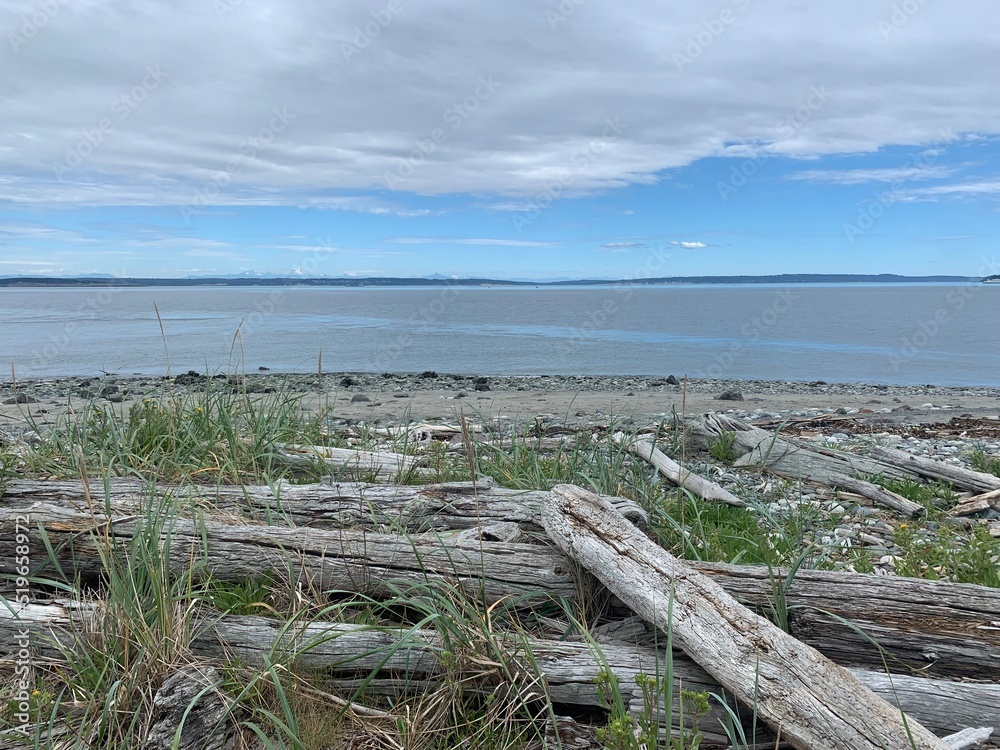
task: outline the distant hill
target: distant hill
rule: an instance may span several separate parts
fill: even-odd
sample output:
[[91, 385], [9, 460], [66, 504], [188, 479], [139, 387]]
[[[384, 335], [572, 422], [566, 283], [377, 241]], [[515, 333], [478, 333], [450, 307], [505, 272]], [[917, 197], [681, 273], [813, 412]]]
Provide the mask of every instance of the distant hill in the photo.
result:
[[531, 281], [476, 278], [452, 278], [437, 274], [424, 278], [370, 277], [314, 277], [292, 276], [272, 277], [244, 275], [228, 277], [160, 278], [121, 278], [94, 274], [75, 278], [29, 277], [14, 277], [0, 278], [0, 287], [73, 287], [106, 286], [137, 287], [226, 286], [240, 287], [253, 286], [369, 287], [424, 286], [543, 286], [547, 287], [632, 284], [642, 285], [705, 284], [788, 284], [821, 283], [966, 283], [983, 281], [1000, 282], [1000, 276], [986, 278], [962, 276], [905, 276], [893, 274], [864, 275], [860, 274], [804, 274], [665, 277], [644, 279]]

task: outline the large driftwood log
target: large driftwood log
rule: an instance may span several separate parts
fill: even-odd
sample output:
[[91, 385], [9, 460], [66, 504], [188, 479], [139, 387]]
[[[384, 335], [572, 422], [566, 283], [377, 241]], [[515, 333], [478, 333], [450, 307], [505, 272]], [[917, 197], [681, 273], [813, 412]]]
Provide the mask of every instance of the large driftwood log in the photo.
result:
[[564, 557], [525, 541], [508, 541], [522, 535], [516, 524], [493, 524], [465, 531], [379, 534], [362, 529], [333, 531], [269, 526], [239, 526], [172, 518], [164, 520], [161, 528], [149, 517], [109, 517], [38, 504], [30, 508], [0, 509], [0, 573], [15, 574], [15, 527], [18, 518], [28, 518], [31, 529], [44, 528], [48, 543], [55, 550], [58, 567], [49, 560], [41, 532], [29, 533], [29, 556], [36, 571], [53, 577], [60, 568], [70, 579], [77, 575], [94, 581], [102, 572], [101, 545], [125, 545], [138, 534], [159, 533], [173, 570], [180, 574], [193, 566], [221, 581], [255, 580], [267, 576], [311, 586], [322, 591], [351, 592], [374, 596], [392, 596], [399, 586], [430, 582], [453, 582], [472, 594], [481, 592], [492, 602], [511, 597], [523, 597], [525, 602], [557, 597], [575, 598], [579, 594], [573, 567]]
[[895, 510], [909, 517], [914, 517], [926, 513], [925, 507], [902, 496], [870, 482], [834, 473], [827, 476], [826, 481], [829, 486], [854, 492], [878, 504]]
[[[211, 660], [234, 656], [248, 664], [290, 660], [303, 669], [318, 669], [337, 676], [337, 684], [343, 691], [367, 681], [374, 693], [398, 693], [403, 690], [424, 692], [442, 672], [441, 656], [444, 646], [433, 630], [365, 626], [315, 621], [291, 627], [273, 619], [249, 616], [202, 616], [193, 627], [192, 653]], [[596, 680], [605, 667], [615, 676], [632, 715], [641, 716], [645, 705], [635, 676], [664, 674], [666, 655], [662, 648], [618, 642], [596, 644], [580, 641], [553, 641], [496, 634], [501, 649], [529, 685], [536, 676], [543, 678], [543, 689], [554, 703], [603, 708]], [[994, 736], [1000, 740], [1000, 685], [963, 683], [862, 670], [851, 670], [877, 694], [941, 735], [972, 726], [997, 726]], [[25, 606], [18, 616], [0, 606], [0, 654], [14, 650], [18, 630], [30, 630], [34, 652], [56, 660], [62, 655], [55, 643], [72, 650], [95, 621], [96, 608], [54, 604]], [[676, 687], [724, 695], [721, 686], [680, 650], [670, 656]], [[723, 741], [719, 723], [725, 711], [717, 704], [699, 725], [710, 741]], [[372, 673], [385, 675], [368, 681]], [[678, 712], [671, 718], [676, 728]], [[484, 662], [484, 674], [492, 667]]]
[[729, 432], [734, 436], [736, 446], [741, 455], [733, 465], [765, 468], [779, 475], [831, 484], [831, 476], [883, 476], [894, 479], [943, 480], [957, 489], [985, 492], [1000, 489], [1000, 478], [931, 459], [916, 456], [900, 450], [871, 446], [870, 455], [861, 455], [819, 446], [764, 430], [722, 414], [711, 413], [685, 423], [685, 435], [696, 447], [707, 448], [709, 442]]
[[719, 502], [738, 507], [745, 507], [746, 503], [724, 488], [690, 471], [661, 452], [651, 442], [638, 440], [630, 441], [622, 434], [617, 434], [612, 438], [617, 445], [626, 444], [629, 451], [647, 461], [673, 483], [688, 490], [697, 496], [707, 500]]
[[[787, 570], [750, 566], [691, 562], [692, 568], [710, 577], [741, 603], [768, 614], [774, 605], [776, 589], [784, 589], [790, 632], [840, 664], [879, 668], [885, 659], [893, 671], [915, 670], [921, 674], [993, 681], [1000, 672], [1000, 589], [938, 581], [815, 570], [798, 570], [789, 582]], [[867, 635], [861, 636], [854, 628], [859, 628]]]
[[[711, 577], [740, 602], [769, 615], [777, 590], [784, 589], [791, 633], [840, 663], [878, 668], [886, 658], [895, 672], [910, 668], [936, 676], [992, 680], [1000, 670], [1000, 590], [964, 584], [800, 569], [789, 584], [786, 571], [753, 566], [692, 563], [692, 567]], [[203, 541], [197, 523], [173, 520], [171, 552], [178, 571], [201, 559], [215, 576], [231, 580], [257, 578], [272, 570], [279, 579], [313, 580], [321, 587], [376, 594], [388, 591], [393, 581], [459, 581], [472, 590], [485, 572], [488, 595], [516, 594], [559, 595], [575, 600], [579, 594], [570, 561], [556, 549], [537, 543], [516, 542], [520, 530], [513, 524], [490, 523], [464, 532], [405, 536], [356, 530], [336, 532], [274, 527], [209, 524]], [[0, 508], [0, 573], [14, 573], [16, 519], [22, 515], [22, 528], [29, 527], [30, 557], [35, 567], [53, 576], [39, 529], [45, 529], [66, 575], [96, 578], [102, 571], [97, 545], [107, 528], [115, 543], [125, 544], [144, 522], [128, 517], [109, 518], [40, 505], [30, 508]], [[861, 636], [847, 621], [869, 634]]]
[[685, 422], [685, 437], [696, 447], [706, 449], [710, 442], [730, 432], [734, 438], [734, 448], [740, 455], [733, 465], [765, 468], [779, 475], [827, 483], [831, 475], [859, 476], [882, 474], [900, 479], [916, 478], [915, 474], [880, 463], [864, 456], [807, 444], [803, 441], [784, 437], [722, 414], [711, 413]]
[[[158, 505], [159, 500], [167, 498], [181, 506], [192, 505], [207, 510], [215, 509], [242, 514], [274, 524], [333, 529], [366, 528], [375, 530], [404, 529], [409, 532], [474, 528], [484, 523], [513, 522], [537, 525], [541, 504], [547, 493], [499, 488], [491, 478], [484, 477], [475, 482], [457, 482], [432, 485], [408, 486], [328, 481], [314, 484], [298, 485], [279, 480], [273, 486], [177, 485], [154, 485], [131, 479], [110, 479], [105, 483], [93, 482], [89, 489], [92, 501], [101, 509], [110, 508], [125, 515]], [[90, 507], [84, 485], [78, 481], [35, 481], [17, 480], [8, 482], [0, 497], [6, 506], [17, 507], [38, 503], [64, 506], [85, 512]], [[624, 498], [608, 498], [632, 522], [642, 525], [648, 523], [647, 513], [634, 502]]]
[[1000, 477], [985, 473], [975, 471], [940, 461], [914, 455], [904, 451], [877, 446], [872, 446], [870, 454], [884, 464], [909, 472], [923, 479], [938, 480], [948, 483], [957, 489], [968, 490], [978, 493], [986, 493], [1000, 489]]
[[553, 489], [551, 502], [543, 508], [543, 525], [560, 548], [589, 571], [639, 615], [661, 629], [671, 627], [674, 643], [700, 664], [744, 705], [755, 705], [760, 716], [799, 750], [944, 750], [947, 746], [928, 730], [872, 693], [857, 677], [742, 606], [715, 584], [656, 545], [594, 494], [567, 484]]

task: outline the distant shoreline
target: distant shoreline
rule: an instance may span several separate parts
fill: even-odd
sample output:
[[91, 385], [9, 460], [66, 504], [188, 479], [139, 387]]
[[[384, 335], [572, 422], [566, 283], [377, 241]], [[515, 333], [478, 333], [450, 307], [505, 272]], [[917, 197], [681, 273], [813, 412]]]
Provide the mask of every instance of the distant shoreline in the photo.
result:
[[766, 284], [831, 284], [850, 283], [883, 284], [946, 283], [967, 284], [990, 283], [992, 279], [964, 276], [907, 276], [892, 274], [780, 274], [764, 275], [665, 277], [615, 280], [593, 279], [546, 281], [528, 281], [481, 278], [428, 278], [394, 277], [338, 278], [312, 277], [231, 277], [159, 278], [71, 277], [67, 278], [21, 277], [0, 278], [0, 288], [146, 287], [259, 287], [263, 286], [373, 288], [398, 287], [539, 287], [550, 288], [584, 286], [653, 286], [731, 284], [759, 285]]

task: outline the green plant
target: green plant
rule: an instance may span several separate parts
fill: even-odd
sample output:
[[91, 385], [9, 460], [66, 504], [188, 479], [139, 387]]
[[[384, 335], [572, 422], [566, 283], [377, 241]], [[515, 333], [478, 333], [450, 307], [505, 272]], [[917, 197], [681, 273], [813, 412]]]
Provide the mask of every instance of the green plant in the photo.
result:
[[1000, 540], [994, 539], [985, 526], [976, 526], [965, 535], [943, 528], [936, 532], [907, 523], [899, 523], [895, 528], [894, 539], [899, 552], [895, 560], [896, 572], [902, 576], [924, 578], [934, 580], [941, 579], [1000, 588]]
[[277, 446], [296, 443], [323, 444], [322, 413], [312, 417], [303, 417], [300, 396], [281, 392], [257, 396], [238, 383], [220, 379], [208, 379], [203, 389], [185, 396], [173, 396], [162, 399], [146, 398], [128, 407], [86, 402], [72, 417], [66, 416], [54, 428], [43, 432], [44, 437], [24, 459], [29, 471], [59, 476], [79, 476], [83, 467], [116, 475], [135, 474], [160, 481], [191, 480], [218, 483], [262, 482], [269, 478], [303, 471], [315, 481], [327, 471], [321, 461], [291, 463], [279, 453]]
[[711, 456], [722, 463], [730, 464], [737, 459], [740, 455], [737, 448], [736, 433], [732, 431], [724, 431], [716, 438], [710, 440], [708, 444], [708, 450]]
[[990, 455], [981, 449], [977, 449], [970, 455], [969, 459], [971, 467], [978, 471], [991, 474], [1000, 477], [1000, 457]]
[[924, 506], [928, 513], [934, 515], [940, 515], [942, 509], [949, 507], [953, 504], [956, 495], [952, 486], [940, 480], [933, 483], [924, 483], [915, 479], [899, 479], [878, 475], [867, 477], [867, 480], [903, 497]]

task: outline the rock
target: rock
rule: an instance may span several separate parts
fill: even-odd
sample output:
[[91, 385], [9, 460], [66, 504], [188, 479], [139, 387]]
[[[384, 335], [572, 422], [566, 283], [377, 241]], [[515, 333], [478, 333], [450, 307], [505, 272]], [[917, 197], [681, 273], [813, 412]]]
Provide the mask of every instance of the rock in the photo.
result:
[[435, 379], [439, 377], [437, 371], [423, 371], [417, 378], [424, 379]]
[[679, 385], [681, 384], [677, 377], [673, 375], [669, 375], [665, 380], [666, 383], [670, 385]]
[[488, 378], [484, 377], [473, 377], [473, 385], [485, 385], [489, 382]]
[[198, 384], [206, 378], [196, 371], [191, 370], [186, 373], [178, 376], [174, 378], [174, 383], [178, 385], [193, 385]]
[[114, 403], [122, 403], [125, 398], [125, 394], [121, 392], [117, 392], [109, 394], [106, 398], [109, 402]]
[[342, 387], [349, 387], [355, 385], [356, 381], [350, 376], [345, 376], [340, 380], [339, 385]]
[[474, 387], [475, 391], [479, 391], [482, 392], [486, 391], [490, 391], [491, 389], [489, 385], [485, 383], [479, 383], [477, 382]]
[[465, 398], [469, 395], [464, 391], [460, 391], [456, 394], [455, 399], [461, 398]]
[[409, 398], [409, 394], [404, 392], [400, 392], [398, 393], [394, 393], [393, 396], [395, 398]]
[[26, 394], [18, 394], [15, 396], [7, 399], [3, 402], [5, 405], [22, 404], [31, 404], [40, 403], [40, 401]]
[[371, 400], [369, 397], [363, 394], [357, 394], [352, 397], [351, 402], [354, 403], [370, 402]]
[[744, 401], [744, 397], [741, 391], [737, 389], [727, 389], [715, 397], [716, 400], [733, 401]]

